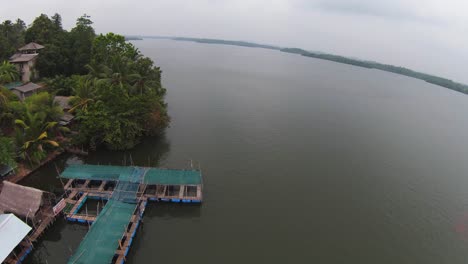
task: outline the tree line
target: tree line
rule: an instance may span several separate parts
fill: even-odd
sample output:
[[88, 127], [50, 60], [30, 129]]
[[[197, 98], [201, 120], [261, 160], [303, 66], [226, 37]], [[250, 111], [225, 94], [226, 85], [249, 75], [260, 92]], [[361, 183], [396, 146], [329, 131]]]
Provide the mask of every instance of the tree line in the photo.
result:
[[[8, 48], [0, 53], [0, 93], [0, 129], [4, 136], [0, 136], [0, 164], [12, 165], [18, 160], [24, 160], [32, 165], [38, 163], [46, 157], [47, 153], [64, 144], [84, 145], [93, 148], [104, 146], [110, 149], [130, 149], [140, 142], [141, 137], [148, 135], [158, 135], [168, 126], [170, 119], [167, 113], [167, 105], [164, 99], [167, 90], [161, 85], [161, 71], [150, 58], [144, 57], [136, 47], [126, 41], [123, 36], [112, 33], [96, 35], [89, 16], [85, 15], [77, 19], [76, 25], [69, 31], [63, 29], [60, 15], [56, 14], [50, 17], [41, 13], [28, 28], [19, 18], [16, 22], [4, 21], [0, 26], [0, 45]], [[36, 67], [41, 79], [36, 81], [46, 83], [47, 91], [33, 95], [22, 102], [9, 90], [3, 86], [18, 79], [19, 75], [14, 66], [6, 62], [16, 49], [29, 42], [35, 42], [46, 47], [39, 51]], [[59, 126], [58, 122], [64, 113], [54, 98], [55, 95], [70, 96], [70, 113], [75, 116], [76, 123], [72, 128], [75, 132], [70, 133], [69, 129]]]
[[376, 69], [403, 75], [423, 80], [427, 82], [454, 90], [463, 93], [468, 94], [468, 85], [456, 82], [452, 80], [432, 75], [411, 70], [403, 67], [369, 61], [360, 60], [337, 55], [323, 53], [317, 52], [313, 52], [298, 48], [282, 48], [275, 46], [242, 41], [236, 41], [217, 39], [196, 38], [178, 37], [156, 37], [159, 38], [165, 38], [180, 41], [191, 41], [200, 43], [213, 44], [229, 45], [277, 50], [288, 53], [298, 54], [303, 56], [326, 60], [346, 64], [372, 69]]
[[336, 55], [322, 53], [310, 52], [302, 49], [296, 48], [284, 48], [280, 50], [283, 52], [299, 54], [303, 56], [326, 60], [372, 69], [376, 69], [380, 70], [394, 73], [423, 80], [427, 82], [454, 90], [463, 93], [468, 94], [468, 85], [458, 83], [448, 79], [411, 70], [403, 67], [379, 63], [378, 62], [364, 61]]

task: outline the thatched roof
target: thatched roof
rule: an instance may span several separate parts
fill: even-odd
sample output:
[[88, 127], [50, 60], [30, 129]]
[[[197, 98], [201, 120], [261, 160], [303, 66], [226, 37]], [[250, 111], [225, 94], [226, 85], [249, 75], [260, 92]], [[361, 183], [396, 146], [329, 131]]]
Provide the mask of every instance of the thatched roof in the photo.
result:
[[55, 96], [54, 99], [55, 102], [59, 103], [59, 104], [63, 110], [67, 110], [71, 108], [71, 107], [69, 103], [71, 97], [67, 96]]
[[9, 212], [21, 217], [33, 217], [39, 209], [42, 203], [43, 197], [43, 191], [37, 189], [16, 184], [8, 181], [4, 181], [2, 190], [0, 194], [0, 211]]
[[45, 46], [32, 42], [31, 42], [20, 48], [19, 49], [20, 51], [33, 50], [37, 50], [45, 48], [43, 47]]

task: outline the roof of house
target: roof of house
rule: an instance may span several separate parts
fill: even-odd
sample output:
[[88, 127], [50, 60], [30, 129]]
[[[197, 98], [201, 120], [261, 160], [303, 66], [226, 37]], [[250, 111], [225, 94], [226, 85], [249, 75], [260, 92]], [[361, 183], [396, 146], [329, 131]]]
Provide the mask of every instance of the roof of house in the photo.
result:
[[28, 92], [37, 90], [43, 87], [43, 86], [30, 82], [28, 83], [18, 87], [13, 88], [12, 90], [16, 90], [23, 93], [27, 93]]
[[37, 189], [16, 184], [8, 181], [4, 181], [3, 184], [2, 190], [0, 193], [0, 210], [6, 212], [10, 212], [21, 217], [33, 217], [39, 209], [42, 203], [43, 191]]
[[25, 223], [12, 214], [0, 214], [0, 263], [2, 263], [14, 249], [26, 236], [30, 232], [31, 228]]
[[71, 106], [69, 104], [70, 97], [66, 96], [55, 96], [54, 99], [55, 102], [59, 103], [62, 109], [67, 110], [71, 108]]
[[72, 114], [68, 113], [64, 113], [61, 117], [60, 120], [67, 121], [69, 122], [70, 121], [74, 119], [74, 116]]
[[12, 63], [17, 63], [26, 62], [30, 61], [34, 59], [39, 55], [37, 54], [22, 54], [18, 53], [16, 54], [15, 54], [11, 57], [10, 58], [9, 62]]
[[8, 174], [14, 170], [15, 169], [7, 165], [0, 164], [0, 177], [6, 176]]
[[31, 42], [20, 48], [18, 50], [22, 51], [27, 50], [36, 50], [45, 48], [44, 46], [33, 42]]

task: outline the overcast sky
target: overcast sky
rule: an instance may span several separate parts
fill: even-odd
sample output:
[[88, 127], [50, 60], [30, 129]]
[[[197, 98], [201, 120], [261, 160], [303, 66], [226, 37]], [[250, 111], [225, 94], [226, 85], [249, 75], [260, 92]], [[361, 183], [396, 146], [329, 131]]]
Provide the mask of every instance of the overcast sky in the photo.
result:
[[0, 0], [2, 6], [0, 13], [0, 20], [21, 18], [28, 24], [41, 13], [52, 15], [57, 12], [62, 15], [64, 27], [68, 29], [74, 25], [76, 18], [85, 13], [91, 16], [96, 32], [103, 33], [111, 31], [124, 34], [182, 36], [217, 38], [236, 40], [243, 40], [282, 46], [293, 46], [316, 51], [320, 51], [399, 65], [468, 83], [468, 0], [270, 0], [166, 0], [85, 0], [75, 1], [53, 0]]

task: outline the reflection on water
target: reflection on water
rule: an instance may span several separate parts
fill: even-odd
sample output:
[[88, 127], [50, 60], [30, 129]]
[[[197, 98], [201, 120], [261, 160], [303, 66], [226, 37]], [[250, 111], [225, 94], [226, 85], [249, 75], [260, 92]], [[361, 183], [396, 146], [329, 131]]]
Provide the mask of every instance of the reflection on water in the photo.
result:
[[101, 148], [85, 157], [83, 161], [87, 164], [116, 165], [133, 165], [138, 166], [159, 167], [161, 163], [165, 158], [170, 150], [170, 144], [164, 132], [160, 136], [154, 137], [145, 137], [137, 147], [129, 151], [111, 151], [104, 148]]
[[148, 220], [154, 218], [163, 218], [170, 219], [175, 218], [188, 219], [199, 218], [201, 215], [201, 206], [198, 204], [178, 204], [164, 203], [150, 203], [145, 214], [144, 220], [146, 219]]

